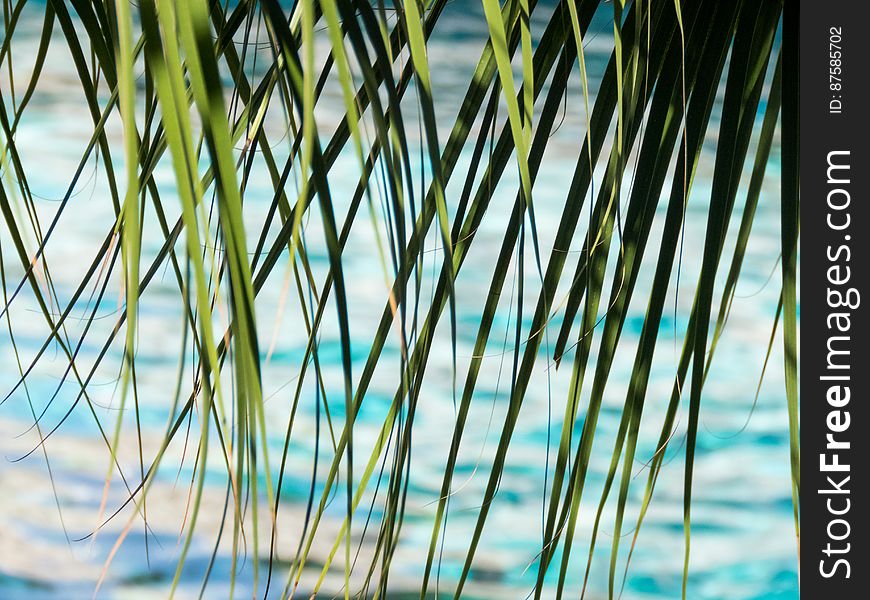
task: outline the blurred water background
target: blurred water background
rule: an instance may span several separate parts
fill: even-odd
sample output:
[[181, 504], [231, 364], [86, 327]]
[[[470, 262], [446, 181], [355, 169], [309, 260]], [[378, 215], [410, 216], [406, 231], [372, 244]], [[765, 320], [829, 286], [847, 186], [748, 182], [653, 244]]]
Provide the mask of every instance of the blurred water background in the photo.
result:
[[[705, 388], [695, 468], [690, 599], [779, 600], [798, 598], [795, 537], [790, 490], [788, 436], [780, 338], [776, 343], [756, 407], [748, 423], [779, 296], [779, 152], [775, 146], [731, 316]], [[105, 561], [130, 517], [125, 510], [95, 537], [80, 540], [124, 500], [124, 484], [114, 477], [101, 510], [109, 458], [94, 417], [111, 431], [118, 410], [117, 373], [122, 345], [116, 344], [88, 387], [93, 409], [77, 398], [79, 389], [63, 355], [53, 344], [27, 379], [0, 407], [0, 599], [91, 597]], [[472, 598], [525, 598], [534, 585], [542, 532], [542, 489], [552, 471], [570, 375], [570, 353], [557, 371], [542, 348], [465, 596]], [[54, 217], [94, 128], [65, 42], [56, 27], [45, 70], [15, 137], [43, 227]], [[396, 598], [418, 589], [455, 415], [451, 387], [451, 353], [448, 320], [441, 320], [416, 419], [407, 513], [391, 577]], [[516, 297], [504, 295], [460, 454], [439, 576], [445, 591], [460, 572], [506, 409]], [[190, 483], [193, 450], [178, 441], [170, 449], [148, 498], [150, 532], [135, 522], [113, 560], [98, 598], [164, 598], [180, 552], [178, 533]], [[652, 456], [670, 392], [700, 262], [715, 145], [714, 125], [689, 200], [679, 291], [673, 284], [647, 397], [622, 548], [627, 548], [645, 484], [644, 465]], [[138, 399], [145, 456], [152, 456], [169, 418], [177, 375], [183, 315], [174, 275], [164, 267], [142, 298], [137, 366]], [[624, 599], [653, 600], [679, 598], [683, 556], [683, 436], [687, 411], [685, 406], [625, 583]], [[286, 255], [256, 301], [262, 348], [275, 347], [263, 370], [272, 462], [279, 456], [307, 337], [299, 305], [292, 292], [282, 307]], [[102, 165], [92, 157], [45, 252], [62, 311], [115, 220]], [[450, 2], [428, 45], [442, 140], [447, 137], [486, 37], [485, 21], [479, 2]], [[604, 402], [567, 587], [579, 592], [590, 532], [630, 374], [652, 271], [643, 270]], [[517, 177], [508, 168], [457, 282], [459, 382], [470, 357], [496, 254], [517, 188]], [[566, 193], [585, 131], [581, 87], [575, 72], [558, 130], [554, 132], [535, 190], [538, 231], [546, 258], [566, 199]], [[356, 374], [362, 367], [387, 295], [371, 222], [362, 217], [354, 227], [344, 254]], [[283, 543], [292, 557], [308, 496], [318, 423], [313, 385], [306, 383], [289, 452], [281, 515]], [[15, 346], [5, 323], [0, 334], [0, 391], [5, 395], [19, 381], [18, 359], [25, 369], [49, 334], [32, 292], [26, 286], [10, 308]], [[190, 557], [177, 596], [196, 597], [209, 562], [225, 501], [224, 465], [215, 459]], [[358, 456], [367, 457], [396, 388], [400, 349], [392, 337], [362, 407], [355, 435]], [[41, 31], [44, 4], [28, 1], [14, 36], [15, 90], [26, 85]], [[120, 312], [120, 273], [112, 278], [76, 362], [87, 373]], [[326, 323], [319, 345], [333, 420], [344, 422], [338, 326]], [[604, 3], [587, 34], [586, 56], [593, 95], [612, 48], [612, 10]], [[273, 193], [264, 165], [257, 163], [247, 191], [245, 213], [251, 232], [251, 251]], [[343, 219], [359, 173], [356, 157], [349, 145], [330, 174], [338, 221]], [[606, 595], [613, 502], [610, 498], [592, 568], [588, 598]], [[138, 481], [138, 454], [132, 410], [128, 404], [120, 460], [131, 482]], [[307, 245], [319, 285], [329, 265], [317, 215], [306, 223]], [[324, 131], [332, 131], [344, 111], [338, 86], [329, 83], [316, 110]], [[223, 598], [229, 592], [230, 547], [220, 548], [205, 598]], [[345, 509], [340, 496], [330, 507], [311, 564], [326, 557]], [[17, 284], [23, 273], [4, 225], [0, 231], [7, 290]], [[265, 126], [280, 164], [288, 154], [286, 129], [280, 115], [268, 118]], [[146, 218], [142, 262], [148, 265], [164, 240], [152, 211]], [[541, 285], [530, 253], [526, 259], [525, 319], [530, 319]], [[70, 339], [77, 340], [94, 301], [86, 295], [67, 322]], [[119, 172], [123, 174], [120, 122], [114, 117], [107, 126]], [[166, 159], [154, 174], [166, 198], [171, 198], [175, 180]], [[470, 157], [464, 155], [448, 191], [454, 206]], [[426, 272], [440, 264], [439, 239], [427, 239]], [[542, 33], [553, 6], [543, 2], [535, 12], [533, 31]], [[583, 234], [577, 233], [566, 270], [574, 271]], [[322, 434], [318, 487], [330, 461]], [[243, 597], [250, 565], [242, 565], [237, 590]], [[0, 82], [8, 111], [11, 84], [5, 72]], [[69, 416], [41, 447], [38, 436], [52, 430], [69, 411]], [[339, 580], [328, 579], [324, 598], [339, 590]], [[549, 327], [551, 344], [561, 323], [560, 313]], [[264, 47], [259, 52], [259, 71], [271, 57]], [[322, 56], [329, 44], [324, 30], [317, 48]], [[287, 565], [280, 562], [276, 577], [283, 585]], [[313, 584], [306, 574], [298, 597]], [[661, 226], [656, 226], [649, 245], [656, 245]], [[745, 177], [736, 210], [745, 199]]]

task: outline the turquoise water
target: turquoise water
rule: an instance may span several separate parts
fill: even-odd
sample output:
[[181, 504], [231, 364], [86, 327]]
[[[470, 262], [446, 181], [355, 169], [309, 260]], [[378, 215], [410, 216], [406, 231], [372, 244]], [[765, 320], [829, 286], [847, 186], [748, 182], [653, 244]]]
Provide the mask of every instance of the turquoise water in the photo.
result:
[[[720, 343], [704, 395], [695, 471], [690, 599], [797, 599], [796, 553], [790, 489], [787, 421], [780, 344], [775, 345], [756, 409], [748, 421], [778, 299], [779, 212], [777, 191], [778, 149], [774, 150], [729, 325]], [[59, 423], [75, 401], [79, 387], [68, 376], [62, 384], [66, 362], [53, 345], [21, 388], [0, 407], [0, 486], [13, 491], [0, 505], [0, 598], [90, 597], [102, 567], [125, 523], [112, 522], [95, 540], [78, 541], [98, 524], [108, 458], [90, 410], [80, 401], [45, 445], [61, 510], [57, 509], [27, 395], [45, 433]], [[542, 489], [552, 471], [570, 377], [570, 355], [557, 371], [542, 351], [526, 396], [497, 497], [493, 503], [471, 576], [468, 598], [523, 598], [533, 588], [541, 540]], [[439, 574], [446, 590], [460, 573], [506, 410], [513, 330], [512, 269], [483, 365], [457, 469]], [[93, 128], [62, 38], [58, 37], [15, 140], [44, 224], [54, 216]], [[407, 514], [391, 577], [396, 593], [418, 589], [455, 415], [452, 401], [450, 331], [444, 322], [438, 330], [416, 418]], [[644, 464], [653, 456], [699, 268], [715, 140], [711, 140], [699, 166], [689, 205], [679, 295], [674, 284], [653, 367], [624, 533], [629, 535], [643, 495]], [[176, 444], [159, 473], [152, 500], [147, 567], [144, 562], [146, 538], [140, 522], [129, 531], [98, 597], [164, 597], [178, 559], [178, 517], [190, 479], [190, 451]], [[683, 558], [683, 441], [687, 409], [685, 405], [625, 582], [623, 598], [649, 600], [679, 597]], [[181, 341], [182, 313], [173, 275], [164, 269], [141, 300], [138, 357], [139, 406], [145, 447], [153, 448], [170, 415]], [[307, 339], [298, 303], [292, 297], [281, 308], [285, 258], [257, 300], [261, 347], [275, 346], [262, 371], [272, 461], [280, 454], [295, 383]], [[579, 592], [594, 513], [605, 477], [643, 319], [654, 255], [641, 276], [605, 397], [574, 546], [567, 589]], [[46, 252], [60, 306], [64, 308], [114, 220], [102, 166], [88, 168]], [[484, 20], [478, 3], [450, 3], [429, 46], [442, 141], [446, 138], [483, 44]], [[518, 178], [507, 171], [457, 281], [457, 380], [463, 381]], [[386, 295], [370, 221], [358, 219], [343, 257], [348, 287], [355, 373], [361, 372]], [[549, 254], [584, 131], [580, 81], [575, 77], [561, 126], [555, 132], [535, 188], [537, 224], [545, 259]], [[313, 387], [307, 384], [291, 443], [283, 489], [287, 527], [298, 526], [309, 491], [318, 417]], [[363, 405], [354, 434], [360, 457], [368, 455], [395, 391], [400, 357], [398, 344], [390, 339]], [[195, 597], [211, 553], [225, 487], [224, 467], [217, 461], [210, 466], [206, 504], [214, 517], [199, 525], [178, 594]], [[119, 277], [114, 277], [99, 307], [84, 299], [72, 314], [80, 318], [96, 307], [97, 319], [83, 344], [77, 361], [85, 371], [95, 359], [119, 312]], [[32, 295], [26, 287], [11, 309], [17, 347], [26, 366], [48, 333]], [[327, 323], [318, 349], [333, 421], [344, 420], [338, 326]], [[89, 387], [96, 414], [111, 429], [118, 411], [117, 374], [121, 347], [116, 344]], [[263, 164], [256, 166], [246, 195], [245, 218], [251, 232], [258, 232], [273, 192]], [[586, 52], [593, 93], [612, 46], [611, 25], [603, 12], [593, 23]], [[329, 180], [338, 218], [343, 219], [359, 173], [355, 154], [341, 154]], [[613, 511], [612, 493], [589, 578], [591, 598], [607, 593]], [[25, 9], [13, 46], [21, 73], [27, 73], [41, 24], [41, 8], [36, 4]], [[11, 390], [18, 380], [14, 349], [5, 326], [0, 336], [0, 391]], [[329, 264], [316, 215], [305, 230], [316, 279], [321, 283]], [[223, 549], [213, 567], [206, 597], [223, 598], [229, 588], [230, 553]], [[341, 116], [340, 89], [328, 84], [318, 108], [318, 119], [328, 132]], [[163, 240], [153, 215], [145, 219], [143, 263], [149, 264]], [[533, 307], [541, 288], [531, 252], [525, 259], [525, 308]], [[322, 553], [328, 550], [345, 509], [340, 497], [327, 511]], [[0, 226], [6, 277], [16, 283], [23, 273], [10, 251], [8, 231]], [[280, 163], [287, 155], [283, 123], [277, 118], [265, 125]], [[173, 173], [164, 160], [155, 175], [165, 197], [172, 198]], [[439, 239], [428, 238], [425, 272], [440, 264]], [[454, 206], [470, 156], [463, 156], [448, 194]], [[135, 453], [127, 451], [120, 460], [134, 482], [139, 468]], [[124, 499], [123, 483], [114, 480], [108, 496], [110, 509]], [[574, 272], [582, 238], [578, 232], [565, 272]], [[119, 122], [109, 122], [109, 138], [121, 157]], [[240, 567], [238, 593], [246, 596], [250, 562]], [[559, 311], [545, 332], [552, 345], [562, 323]], [[541, 32], [550, 10], [545, 3], [532, 23]], [[321, 446], [317, 498], [329, 459]], [[71, 339], [79, 339], [82, 320], [68, 322]], [[309, 590], [317, 574], [306, 573], [299, 590]], [[630, 534], [623, 543], [617, 573], [622, 573]], [[125, 428], [134, 424], [129, 407], [124, 413]], [[660, 221], [650, 237], [652, 247], [660, 235]]]

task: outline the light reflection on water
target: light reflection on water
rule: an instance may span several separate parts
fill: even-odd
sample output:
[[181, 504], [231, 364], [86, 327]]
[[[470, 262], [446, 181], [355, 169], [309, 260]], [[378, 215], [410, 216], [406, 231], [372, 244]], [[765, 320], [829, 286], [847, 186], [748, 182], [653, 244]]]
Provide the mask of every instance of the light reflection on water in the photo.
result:
[[[757, 407], [745, 430], [778, 298], [778, 271], [767, 281], [778, 260], [777, 162], [775, 150], [728, 327], [706, 386], [695, 468], [691, 598], [789, 599], [798, 597], [788, 458], [788, 431], [778, 344]], [[570, 376], [570, 354], [558, 370], [547, 368], [544, 347], [531, 381], [479, 551], [468, 597], [523, 598], [535, 581], [534, 559], [541, 543], [541, 493], [545, 472], [552, 472]], [[0, 486], [16, 491], [0, 501], [0, 598], [90, 597], [102, 566], [125, 522], [113, 523], [94, 541], [65, 541], [41, 451], [20, 462], [0, 462]], [[515, 315], [510, 313], [512, 270], [486, 355], [457, 467], [440, 571], [446, 590], [459, 574], [506, 410], [512, 334], [503, 336]], [[415, 589], [423, 566], [455, 414], [452, 400], [450, 333], [442, 318], [417, 413], [407, 514], [391, 577], [397, 591]], [[35, 98], [22, 119], [16, 142], [39, 205], [44, 224], [53, 216], [92, 129], [61, 38], [56, 39]], [[687, 219], [679, 297], [672, 295], [654, 362], [642, 427], [618, 573], [622, 571], [645, 481], [643, 465], [654, 453], [661, 417], [671, 391], [677, 353], [673, 333], [682, 335], [700, 262], [713, 148], [711, 143], [700, 164]], [[190, 448], [172, 447], [151, 498], [150, 569], [142, 563], [146, 537], [140, 522], [132, 527], [102, 589], [105, 597], [163, 597], [178, 558], [178, 519], [190, 480]], [[683, 558], [682, 439], [685, 417], [674, 439], [635, 553], [625, 588], [626, 598], [660, 599], [678, 597]], [[165, 270], [141, 300], [138, 372], [145, 447], [155, 447], [168, 418], [177, 369], [181, 315], [174, 275]], [[97, 523], [108, 459], [83, 401], [46, 446], [70, 540], [86, 536]], [[609, 462], [643, 318], [653, 262], [641, 276], [605, 397], [578, 527], [568, 589], [579, 588], [591, 526]], [[273, 466], [280, 452], [296, 376], [305, 351], [305, 330], [293, 298], [278, 319], [282, 283], [280, 275], [256, 299], [262, 345], [277, 341], [263, 373]], [[61, 306], [65, 305], [114, 219], [101, 169], [95, 177], [84, 177], [46, 252]], [[481, 47], [482, 19], [477, 3], [450, 4], [429, 46], [443, 141], [447, 135]], [[517, 181], [508, 169], [457, 282], [459, 386], [463, 380]], [[352, 326], [355, 373], [361, 372], [386, 295], [370, 222], [362, 217], [354, 227], [344, 256]], [[581, 87], [575, 77], [563, 124], [554, 135], [535, 188], [537, 224], [546, 259], [560, 217], [583, 131]], [[301, 523], [310, 483], [316, 431], [313, 388], [308, 384], [297, 418], [282, 492], [290, 541]], [[354, 433], [359, 455], [367, 456], [392, 401], [400, 357], [397, 343], [390, 339], [365, 401]], [[184, 597], [197, 594], [223, 506], [223, 465], [214, 460], [198, 532], [179, 592]], [[22, 456], [37, 444], [24, 388], [0, 407], [0, 448], [10, 460]], [[12, 311], [16, 342], [26, 365], [47, 334], [34, 300], [25, 290]], [[337, 326], [326, 323], [319, 349], [333, 421], [344, 421]], [[52, 346], [26, 387], [37, 414], [54, 394], [65, 365], [62, 355]], [[118, 346], [88, 388], [104, 426], [113, 426], [118, 402], [115, 386]], [[80, 364], [90, 366], [112, 326], [118, 306], [118, 282], [114, 281], [97, 312], [99, 317], [81, 350]], [[349, 152], [339, 157], [330, 182], [337, 215], [343, 219], [356, 181], [357, 157]], [[256, 233], [271, 200], [270, 180], [261, 164], [248, 186], [245, 220]], [[607, 507], [590, 579], [591, 593], [606, 593], [613, 501]], [[609, 22], [596, 18], [586, 56], [591, 76], [602, 73], [610, 45]], [[14, 47], [23, 66], [39, 38], [39, 8], [26, 8]], [[77, 386], [68, 379], [40, 422], [45, 431], [54, 426], [76, 398]], [[10, 390], [17, 380], [14, 350], [4, 327], [0, 342], [0, 390]], [[328, 266], [316, 217], [306, 227], [312, 265], [320, 282]], [[339, 88], [328, 86], [317, 113], [326, 132], [336, 124], [342, 107]], [[207, 597], [223, 597], [229, 587], [230, 553], [222, 550], [213, 569]], [[529, 320], [541, 286], [531, 253], [526, 258], [525, 320]], [[327, 552], [344, 510], [341, 500], [328, 507], [321, 557]], [[145, 225], [143, 265], [158, 251], [162, 237], [152, 214]], [[425, 272], [440, 264], [439, 238], [429, 237]], [[132, 445], [120, 454], [122, 463], [134, 482], [138, 464]], [[172, 173], [163, 163], [155, 176], [171, 198]], [[462, 157], [451, 193], [454, 203], [470, 156]], [[22, 271], [4, 251], [8, 281], [17, 281]], [[115, 482], [109, 495], [109, 508], [123, 501], [123, 483]], [[577, 265], [582, 234], [577, 234], [565, 272]], [[281, 140], [284, 126], [278, 121], [266, 123], [270, 139]], [[321, 439], [318, 495], [328, 465]], [[548, 343], [553, 343], [562, 319], [558, 314], [547, 329]], [[239, 593], [245, 595], [249, 562], [240, 567]], [[110, 141], [120, 141], [120, 124], [109, 122]], [[279, 162], [287, 152], [286, 140], [274, 148]], [[72, 314], [82, 317], [92, 305], [82, 302]], [[82, 322], [71, 321], [69, 334], [74, 340]], [[651, 236], [651, 247], [660, 236], [660, 221]], [[9, 248], [5, 228], [0, 241]]]

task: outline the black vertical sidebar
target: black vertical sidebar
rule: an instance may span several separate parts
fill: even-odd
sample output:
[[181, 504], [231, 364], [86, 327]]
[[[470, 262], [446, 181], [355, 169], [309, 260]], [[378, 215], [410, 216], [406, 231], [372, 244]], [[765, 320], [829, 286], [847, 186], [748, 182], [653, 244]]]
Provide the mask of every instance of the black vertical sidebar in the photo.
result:
[[[870, 160], [870, 96], [867, 81], [870, 71], [870, 11], [866, 2], [850, 0], [803, 0], [799, 3], [785, 0], [783, 43], [785, 61], [799, 57], [790, 81], [799, 91], [799, 126], [787, 114], [785, 97], [789, 83], [784, 79], [783, 130], [783, 187], [785, 207], [790, 160], [799, 161], [801, 249], [800, 263], [801, 311], [800, 362], [801, 522], [800, 558], [801, 588], [805, 598], [850, 600], [870, 597], [870, 541], [867, 523], [870, 506], [870, 342]], [[789, 153], [791, 143], [800, 148], [798, 159]], [[799, 7], [799, 29], [789, 27], [795, 24]], [[789, 70], [784, 62], [784, 78]]]

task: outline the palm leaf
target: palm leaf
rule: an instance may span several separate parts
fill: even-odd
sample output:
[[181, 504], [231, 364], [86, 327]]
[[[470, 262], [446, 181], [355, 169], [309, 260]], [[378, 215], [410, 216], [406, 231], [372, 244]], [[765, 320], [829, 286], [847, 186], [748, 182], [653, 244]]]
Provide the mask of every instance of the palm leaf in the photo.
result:
[[[287, 598], [304, 592], [373, 598], [485, 594], [476, 582], [520, 437], [541, 392], [547, 396], [547, 442], [539, 477], [540, 536], [528, 550], [533, 572], [524, 580], [535, 599], [594, 589], [619, 597], [686, 401], [682, 520], [682, 597], [690, 596], [691, 524], [701, 418], [751, 243], [781, 122], [781, 288], [761, 377], [768, 367], [781, 317], [795, 526], [798, 510], [796, 24], [787, 4], [709, 1], [485, 0], [456, 7], [445, 0], [355, 3], [346, 0], [50, 0], [39, 15], [36, 53], [24, 72], [17, 43], [30, 16], [24, 2], [4, 2], [4, 36], [0, 45], [2, 310], [17, 365], [4, 404], [23, 396], [52, 482], [56, 470], [47, 452], [62, 426], [84, 409], [107, 453], [106, 498], [120, 480], [122, 492], [84, 538], [127, 516], [117, 548], [141, 518], [148, 554], [155, 529], [154, 489], [162, 489], [164, 473], [186, 471], [190, 485], [170, 596], [192, 576], [224, 579], [230, 592]], [[20, 142], [56, 53], [67, 59], [89, 130], [62, 197], [48, 221], [33, 188], [41, 176]], [[151, 299], [168, 294], [179, 306], [165, 428], [148, 430], [144, 380], [150, 375], [142, 347]], [[111, 219], [70, 286], [54, 262], [90, 164]], [[455, 9], [478, 21], [479, 56], [448, 114], [439, 44]], [[652, 404], [657, 357], [674, 327], [674, 379], [665, 407]], [[117, 372], [118, 411], [111, 431], [93, 398], [100, 373]], [[291, 326], [298, 344], [290, 364], [295, 378], [272, 395], [273, 359]], [[481, 453], [468, 491], [460, 480], [490, 402], [496, 443]], [[40, 410], [31, 392], [54, 348], [58, 350], [60, 380]], [[35, 305], [43, 331], [39, 343], [24, 344], [15, 315]], [[439, 470], [421, 510], [419, 459], [421, 443]], [[646, 426], [659, 431], [644, 483], [634, 483]], [[436, 445], [424, 445], [432, 406], [449, 406]], [[564, 184], [554, 193], [545, 173], [570, 136], [568, 159], [558, 158]], [[416, 543], [417, 581], [398, 576], [406, 543]], [[601, 527], [612, 530], [607, 575], [598, 581]], [[360, 276], [356, 253], [363, 235], [378, 276]], [[124, 307], [103, 327], [97, 310], [117, 291]], [[696, 281], [685, 260], [690, 232], [701, 244]], [[187, 559], [205, 537], [211, 550], [204, 572]], [[495, 350], [503, 358], [493, 394], [487, 360]], [[304, 505], [297, 530], [289, 541], [287, 512]], [[134, 443], [136, 470], [122, 460], [122, 447]], [[105, 556], [104, 576], [112, 582], [114, 550]], [[173, 449], [191, 445], [193, 458], [176, 460]], [[636, 522], [626, 552], [624, 521]], [[304, 494], [290, 493], [296, 478], [307, 482]], [[495, 245], [487, 245], [488, 228], [499, 227]], [[379, 314], [360, 295], [375, 293]], [[702, 213], [706, 229], [688, 232]], [[229, 573], [219, 573], [219, 559], [228, 558]]]

